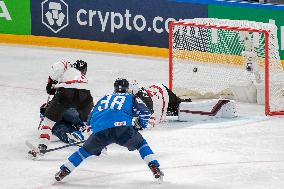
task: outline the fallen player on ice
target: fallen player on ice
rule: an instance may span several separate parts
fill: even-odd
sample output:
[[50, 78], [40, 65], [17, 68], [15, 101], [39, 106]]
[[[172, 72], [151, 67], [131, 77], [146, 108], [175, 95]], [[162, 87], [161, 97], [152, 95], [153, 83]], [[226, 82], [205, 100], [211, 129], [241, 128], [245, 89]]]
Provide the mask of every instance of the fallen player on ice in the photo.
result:
[[129, 91], [131, 92], [142, 100], [150, 110], [152, 114], [151, 119], [155, 121], [155, 125], [166, 120], [166, 116], [178, 116], [178, 121], [189, 121], [208, 120], [214, 118], [233, 118], [237, 116], [235, 101], [226, 99], [217, 99], [198, 101], [194, 102], [189, 98], [183, 99], [179, 97], [172, 91], [169, 88], [162, 84], [155, 84], [147, 86], [139, 86], [138, 81], [133, 81], [130, 85]]

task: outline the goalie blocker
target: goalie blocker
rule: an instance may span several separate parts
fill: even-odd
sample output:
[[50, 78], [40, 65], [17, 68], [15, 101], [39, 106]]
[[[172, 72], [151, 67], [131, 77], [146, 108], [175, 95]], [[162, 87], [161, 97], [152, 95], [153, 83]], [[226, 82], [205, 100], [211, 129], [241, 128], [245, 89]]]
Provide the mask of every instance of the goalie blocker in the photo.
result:
[[208, 120], [214, 118], [232, 118], [237, 117], [236, 106], [235, 101], [231, 100], [223, 99], [214, 99], [212, 100], [201, 101], [193, 102], [181, 102], [179, 106], [178, 116], [178, 120], [181, 121], [191, 121]]

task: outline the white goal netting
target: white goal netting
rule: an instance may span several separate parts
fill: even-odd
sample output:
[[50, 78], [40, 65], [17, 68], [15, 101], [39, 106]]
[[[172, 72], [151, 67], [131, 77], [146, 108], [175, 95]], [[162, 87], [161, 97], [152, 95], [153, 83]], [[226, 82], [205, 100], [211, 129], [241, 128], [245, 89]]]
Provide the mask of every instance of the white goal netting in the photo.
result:
[[208, 18], [189, 19], [185, 22], [174, 22], [170, 24], [169, 46], [170, 52], [170, 87], [179, 95], [194, 96], [198, 98], [214, 98], [225, 97], [234, 98], [234, 92], [231, 90], [232, 86], [240, 86], [252, 83], [259, 88], [263, 88], [263, 92], [257, 91], [262, 95], [266, 94], [265, 102], [267, 115], [273, 112], [282, 114], [284, 107], [283, 85], [284, 79], [283, 70], [280, 59], [278, 49], [277, 28], [274, 24], [257, 22], [242, 20], [232, 20]]

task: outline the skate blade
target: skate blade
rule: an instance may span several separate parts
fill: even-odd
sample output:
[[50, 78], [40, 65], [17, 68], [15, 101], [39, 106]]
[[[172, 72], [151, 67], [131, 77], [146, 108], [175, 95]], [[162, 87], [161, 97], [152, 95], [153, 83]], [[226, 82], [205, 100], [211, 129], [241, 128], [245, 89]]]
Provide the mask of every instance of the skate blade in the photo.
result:
[[55, 180], [58, 182], [60, 182], [62, 180], [59, 176], [55, 176]]
[[164, 181], [163, 180], [163, 176], [160, 176], [160, 177], [156, 179], [156, 180], [158, 184], [162, 184]]

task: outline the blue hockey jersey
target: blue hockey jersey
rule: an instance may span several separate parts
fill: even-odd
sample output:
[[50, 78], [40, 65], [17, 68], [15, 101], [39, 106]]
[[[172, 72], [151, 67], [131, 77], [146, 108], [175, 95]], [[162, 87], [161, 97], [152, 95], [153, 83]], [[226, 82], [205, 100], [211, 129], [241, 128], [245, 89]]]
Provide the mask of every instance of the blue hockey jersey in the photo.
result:
[[114, 94], [107, 95], [100, 99], [94, 107], [90, 115], [88, 123], [91, 127], [94, 134], [102, 130], [109, 128], [123, 126], [133, 126], [133, 118], [138, 117], [140, 125], [144, 128], [147, 128], [148, 121], [151, 115], [150, 111], [143, 102], [142, 100], [135, 96], [131, 93], [112, 93]]

